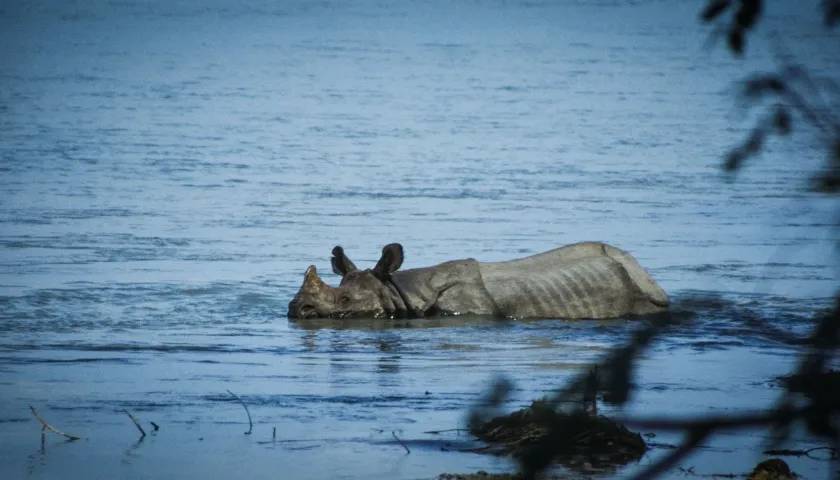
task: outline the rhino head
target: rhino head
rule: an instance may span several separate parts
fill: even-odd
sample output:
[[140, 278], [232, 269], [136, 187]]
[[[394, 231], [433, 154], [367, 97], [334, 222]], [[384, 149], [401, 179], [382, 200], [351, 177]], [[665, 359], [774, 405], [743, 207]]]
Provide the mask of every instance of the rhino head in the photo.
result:
[[319, 277], [315, 266], [311, 265], [307, 268], [302, 286], [288, 306], [288, 318], [311, 318], [386, 317], [399, 315], [405, 312], [405, 305], [396, 288], [390, 281], [390, 277], [401, 265], [404, 259], [402, 246], [395, 243], [384, 246], [380, 260], [372, 269], [359, 270], [344, 253], [342, 247], [337, 246], [333, 249], [331, 262], [333, 272], [343, 277], [338, 287], [330, 287]]

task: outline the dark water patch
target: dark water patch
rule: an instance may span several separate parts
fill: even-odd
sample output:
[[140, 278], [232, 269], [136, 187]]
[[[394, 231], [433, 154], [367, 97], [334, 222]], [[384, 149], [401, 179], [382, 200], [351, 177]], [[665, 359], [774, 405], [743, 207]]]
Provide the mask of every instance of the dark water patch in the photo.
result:
[[26, 423], [32, 421], [32, 418], [28, 417], [20, 417], [16, 418], [0, 418], [0, 424], [9, 423]]
[[112, 234], [110, 235], [65, 235], [58, 237], [20, 237], [7, 239], [1, 242], [4, 247], [14, 250], [14, 257], [32, 266], [36, 260], [38, 265], [79, 265], [103, 262], [147, 261], [151, 260], [174, 259], [188, 255], [193, 257], [202, 256], [192, 251], [199, 246], [184, 238], [138, 237], [130, 235]]
[[0, 363], [17, 365], [40, 364], [76, 364], [99, 363], [109, 363], [127, 365], [136, 365], [140, 363], [137, 359], [118, 357], [108, 357], [104, 358], [90, 357], [60, 359], [52, 358], [39, 358], [11, 356], [0, 357]]
[[142, 352], [165, 353], [222, 353], [226, 354], [237, 353], [254, 353], [259, 350], [252, 348], [245, 348], [230, 344], [201, 345], [191, 344], [144, 344], [130, 343], [108, 344], [89, 344], [72, 342], [67, 343], [21, 344], [0, 344], [0, 348], [12, 351], [44, 350], [65, 351], [115, 352]]
[[718, 391], [722, 391], [722, 388], [714, 386], [708, 385], [699, 386], [695, 385], [683, 385], [675, 383], [667, 383], [656, 382], [652, 383], [646, 383], [643, 388], [655, 391], [692, 391], [699, 392]]
[[731, 347], [741, 347], [745, 345], [745, 342], [736, 340], [729, 340], [721, 338], [717, 340], [693, 341], [685, 343], [694, 349], [694, 350], [703, 351], [711, 349], [725, 350]]
[[48, 225], [52, 223], [52, 221], [48, 219], [40, 218], [33, 218], [18, 216], [11, 216], [5, 217], [0, 217], [0, 223], [5, 223], [13, 225]]
[[[425, 403], [429, 401], [425, 396], [415, 397], [400, 395], [339, 395], [335, 396], [323, 395], [297, 395], [293, 394], [275, 395], [250, 395], [238, 393], [239, 397], [249, 405], [275, 407], [287, 407], [314, 404], [332, 404], [370, 406], [401, 405], [414, 405], [418, 402]], [[216, 395], [212, 394], [199, 396], [203, 400], [211, 402], [239, 402], [231, 396], [222, 394]]]
[[462, 43], [444, 42], [426, 42], [419, 45], [426, 48], [445, 49], [458, 49], [467, 47], [467, 44]]
[[296, 381], [301, 379], [303, 377], [301, 375], [293, 374], [267, 374], [261, 375], [251, 374], [249, 375], [244, 375], [245, 378], [263, 379], [270, 380], [281, 380]]
[[753, 284], [761, 282], [765, 283], [784, 280], [788, 281], [801, 280], [833, 280], [833, 268], [827, 264], [812, 264], [769, 262], [764, 264], [747, 262], [727, 262], [714, 264], [673, 265], [663, 268], [663, 271], [675, 271], [711, 274], [727, 279], [737, 279], [747, 281]]
[[164, 409], [172, 409], [193, 407], [199, 404], [185, 399], [180, 399], [170, 401], [150, 400], [125, 400], [103, 399], [94, 400], [80, 399], [73, 400], [73, 405], [50, 403], [49, 410], [70, 412], [75, 411], [100, 412], [112, 414], [119, 416], [125, 416], [124, 410], [129, 409], [132, 411], [154, 411]]
[[411, 319], [402, 319], [398, 318], [390, 319], [375, 319], [363, 318], [350, 321], [338, 319], [298, 319], [290, 320], [289, 326], [306, 330], [347, 330], [370, 331], [409, 329], [425, 329], [499, 326], [510, 325], [514, 322], [509, 319], [501, 319], [485, 316], [461, 315], [463, 316], [437, 317], [431, 317]]
[[258, 362], [249, 362], [227, 361], [215, 360], [211, 359], [191, 360], [182, 359], [177, 361], [187, 363], [212, 364], [239, 365], [250, 366], [266, 366], [269, 364]]
[[251, 337], [253, 338], [272, 337], [276, 336], [277, 332], [272, 330], [258, 331], [260, 330], [252, 330], [234, 329], [234, 331], [201, 334], [201, 336], [210, 337], [218, 337], [247, 338]]
[[[113, 406], [114, 411], [118, 413], [124, 413], [123, 410], [128, 409], [139, 411], [149, 411], [170, 408], [176, 408], [190, 406], [190, 404], [179, 399], [176, 400], [166, 401], [155, 400], [157, 401], [145, 400], [124, 400], [103, 402], [104, 404]], [[147, 392], [143, 395], [152, 395], [156, 392]]]
[[329, 191], [313, 194], [315, 197], [324, 199], [333, 198], [362, 198], [370, 200], [386, 201], [390, 199], [422, 199], [422, 198], [455, 200], [462, 199], [473, 199], [496, 200], [506, 195], [507, 191], [502, 189], [475, 190], [469, 189], [445, 190], [431, 189], [399, 192], [370, 192], [354, 190], [338, 191]]
[[[831, 304], [831, 298], [818, 298], [804, 302], [800, 299], [759, 294], [734, 296], [730, 294], [710, 291], [691, 291], [672, 294], [672, 311], [676, 317], [686, 319], [661, 333], [656, 348], [677, 350], [688, 347], [697, 351], [726, 350], [745, 348], [761, 349], [769, 354], [793, 355], [792, 348], [804, 344], [815, 314]], [[474, 336], [479, 328], [491, 335], [500, 329], [524, 341], [513, 345], [505, 345], [504, 349], [539, 349], [581, 342], [582, 337], [587, 340], [586, 350], [591, 355], [621, 342], [648, 321], [645, 317], [632, 317], [603, 322], [550, 320], [520, 321], [486, 324], [480, 320], [476, 323], [457, 323], [449, 334]], [[481, 341], [462, 343], [469, 350], [480, 352], [496, 350], [495, 346]], [[355, 340], [376, 346], [377, 339]], [[535, 341], [527, 342], [527, 335], [534, 335]], [[447, 342], [439, 343], [446, 352]], [[421, 353], [407, 350], [409, 354]]]
[[127, 218], [146, 217], [157, 217], [161, 214], [151, 212], [134, 210], [126, 208], [78, 209], [66, 208], [68, 209], [43, 209], [32, 215], [40, 220], [92, 220], [113, 217], [123, 217]]
[[73, 382], [72, 380], [64, 378], [59, 378], [53, 377], [51, 378], [47, 377], [42, 380], [46, 383], [55, 384], [72, 384]]

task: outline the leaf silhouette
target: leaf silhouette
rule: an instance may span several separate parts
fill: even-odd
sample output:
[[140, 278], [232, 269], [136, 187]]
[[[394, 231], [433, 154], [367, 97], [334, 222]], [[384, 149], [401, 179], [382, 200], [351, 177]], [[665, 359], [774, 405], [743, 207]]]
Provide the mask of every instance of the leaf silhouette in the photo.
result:
[[701, 13], [701, 17], [702, 21], [707, 22], [711, 21], [718, 17], [731, 5], [731, 0], [711, 0], [704, 10]]
[[734, 53], [739, 56], [743, 53], [744, 39], [743, 32], [739, 29], [734, 29], [729, 32], [727, 39], [730, 49]]
[[823, 0], [822, 5], [825, 25], [830, 28], [837, 24], [840, 20], [840, 0]]
[[736, 25], [739, 30], [749, 30], [757, 21], [762, 9], [762, 4], [761, 0], [742, 0], [739, 8], [735, 15], [735, 19]]

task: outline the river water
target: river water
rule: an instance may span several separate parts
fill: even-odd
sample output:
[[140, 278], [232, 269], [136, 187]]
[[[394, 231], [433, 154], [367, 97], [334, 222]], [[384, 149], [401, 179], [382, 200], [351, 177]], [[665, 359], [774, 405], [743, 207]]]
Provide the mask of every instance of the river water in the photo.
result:
[[[774, 66], [773, 51], [787, 51], [818, 74], [838, 76], [837, 36], [823, 31], [816, 3], [774, 2], [748, 45], [746, 59], [735, 59], [720, 45], [707, 49], [709, 29], [697, 23], [698, 1], [597, 1], [353, 2], [7, 1], [0, 7], [0, 453], [2, 478], [433, 478], [442, 472], [505, 471], [515, 467], [506, 459], [458, 451], [475, 445], [462, 432], [424, 433], [459, 427], [493, 379], [504, 375], [516, 384], [506, 408], [513, 410], [553, 390], [623, 340], [641, 323], [634, 318], [607, 322], [542, 320], [524, 322], [451, 319], [393, 322], [296, 323], [286, 320], [286, 308], [309, 264], [316, 264], [329, 283], [329, 249], [340, 243], [359, 266], [371, 266], [385, 243], [403, 243], [407, 269], [468, 256], [487, 261], [512, 259], [581, 240], [603, 240], [632, 252], [681, 308], [697, 313], [694, 326], [664, 336], [641, 361], [630, 413], [735, 412], [771, 404], [781, 391], [775, 379], [795, 366], [797, 349], [740, 324], [736, 312], [759, 314], [781, 329], [807, 333], [813, 313], [826, 306], [837, 285], [835, 202], [804, 191], [809, 174], [824, 158], [817, 139], [804, 128], [769, 148], [734, 180], [721, 174], [721, 155], [749, 131], [754, 114], [737, 106], [734, 80]], [[716, 436], [682, 464], [700, 473], [745, 473], [761, 458], [761, 431]], [[29, 404], [58, 427], [84, 437], [76, 443], [49, 436], [43, 446]], [[793, 469], [813, 479], [828, 475], [825, 461], [792, 458]], [[122, 409], [161, 426], [142, 441]], [[628, 474], [668, 451], [656, 447], [638, 464], [600, 476]], [[255, 421], [250, 436], [244, 410], [226, 391], [242, 397]], [[817, 445], [798, 433], [793, 446]], [[679, 440], [659, 433], [661, 444]]]

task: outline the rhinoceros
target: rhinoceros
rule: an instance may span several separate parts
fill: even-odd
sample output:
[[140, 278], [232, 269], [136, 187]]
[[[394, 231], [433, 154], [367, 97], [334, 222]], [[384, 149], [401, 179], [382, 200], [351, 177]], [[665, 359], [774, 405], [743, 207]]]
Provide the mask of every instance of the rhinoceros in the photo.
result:
[[536, 255], [504, 262], [480, 262], [471, 258], [446, 262], [430, 267], [400, 270], [404, 257], [402, 245], [395, 243], [384, 246], [380, 260], [372, 269], [359, 270], [338, 245], [332, 251], [332, 271], [342, 277], [339, 287], [331, 287], [320, 278], [314, 265], [307, 268], [302, 286], [289, 305], [288, 316], [292, 318], [403, 317], [410, 318], [443, 315], [482, 315], [516, 318], [604, 319], [628, 315], [652, 314], [667, 310], [669, 301], [666, 294], [630, 254], [615, 247], [599, 242], [582, 242], [558, 248]]

